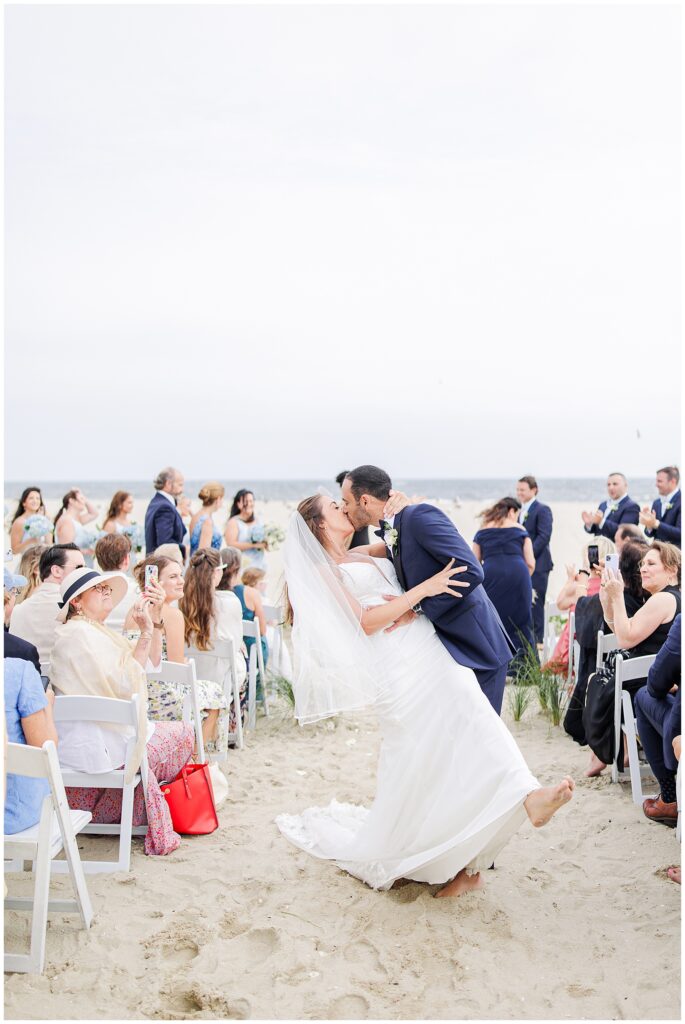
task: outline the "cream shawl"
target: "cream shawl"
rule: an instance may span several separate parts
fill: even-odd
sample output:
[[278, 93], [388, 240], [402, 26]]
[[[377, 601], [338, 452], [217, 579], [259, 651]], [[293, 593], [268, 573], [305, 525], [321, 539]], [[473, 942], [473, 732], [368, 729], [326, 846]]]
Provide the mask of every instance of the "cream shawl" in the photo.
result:
[[[132, 760], [124, 780], [130, 782], [141, 763], [146, 740], [147, 718], [147, 683], [145, 671], [133, 656], [131, 644], [123, 636], [92, 620], [73, 618], [58, 629], [57, 638], [52, 652], [50, 675], [53, 687], [58, 693], [68, 695], [90, 695], [120, 699], [130, 699], [136, 693], [139, 697], [138, 741]], [[106, 728], [117, 728], [108, 724]]]

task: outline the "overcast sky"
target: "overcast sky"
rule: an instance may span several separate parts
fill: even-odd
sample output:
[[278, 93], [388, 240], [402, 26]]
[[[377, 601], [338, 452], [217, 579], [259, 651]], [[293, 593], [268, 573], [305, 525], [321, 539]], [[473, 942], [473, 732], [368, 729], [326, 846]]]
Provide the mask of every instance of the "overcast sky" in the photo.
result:
[[636, 476], [679, 458], [680, 216], [680, 12], [676, 6], [480, 6], [425, 7], [6, 7], [6, 478], [11, 479], [145, 479], [170, 461], [195, 478], [317, 477], [363, 461], [380, 462], [399, 476], [497, 476], [532, 471], [543, 476], [600, 476], [617, 466]]

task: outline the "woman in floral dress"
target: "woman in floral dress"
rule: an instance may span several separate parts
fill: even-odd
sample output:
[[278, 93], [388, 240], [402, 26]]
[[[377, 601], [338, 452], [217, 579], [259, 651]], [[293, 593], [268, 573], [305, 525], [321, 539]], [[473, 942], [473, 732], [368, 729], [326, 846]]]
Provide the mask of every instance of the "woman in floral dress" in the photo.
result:
[[[184, 581], [181, 567], [175, 560], [158, 556], [150, 556], [136, 566], [134, 575], [140, 586], [144, 586], [146, 566], [153, 565], [158, 568], [160, 585], [165, 595], [162, 611], [163, 634], [162, 639], [162, 660], [178, 663], [186, 663], [184, 651], [184, 617], [176, 605], [184, 591]], [[202, 718], [203, 740], [207, 753], [226, 754], [228, 745], [229, 713], [223, 689], [220, 683], [198, 678], [196, 686]], [[183, 706], [188, 689], [182, 684], [152, 678], [148, 683], [148, 697], [149, 717], [156, 721], [181, 721], [183, 716]], [[134, 623], [130, 614], [125, 623], [125, 633], [131, 640], [135, 635]]]

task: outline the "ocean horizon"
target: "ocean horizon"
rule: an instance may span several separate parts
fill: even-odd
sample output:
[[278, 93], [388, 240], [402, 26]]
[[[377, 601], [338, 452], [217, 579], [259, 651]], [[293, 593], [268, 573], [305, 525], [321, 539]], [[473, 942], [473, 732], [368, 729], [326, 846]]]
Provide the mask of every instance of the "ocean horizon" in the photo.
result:
[[[516, 478], [439, 478], [396, 477], [393, 482], [395, 487], [411, 495], [420, 493], [431, 499], [457, 500], [462, 501], [495, 499], [507, 495], [515, 495]], [[151, 480], [108, 480], [4, 481], [4, 502], [17, 501], [24, 488], [34, 485], [40, 487], [44, 498], [50, 500], [59, 499], [73, 487], [78, 486], [90, 499], [107, 502], [118, 489], [128, 491], [137, 499], [149, 498], [154, 493]], [[323, 478], [297, 479], [254, 479], [222, 480], [228, 500], [239, 489], [245, 487], [253, 490], [257, 501], [297, 501], [325, 486], [333, 494], [337, 493], [336, 481]], [[547, 502], [562, 501], [583, 501], [595, 505], [606, 497], [606, 478], [538, 478], [540, 500]], [[657, 494], [653, 477], [629, 478], [629, 494], [640, 503], [651, 501]], [[194, 500], [206, 480], [186, 478], [184, 492]]]

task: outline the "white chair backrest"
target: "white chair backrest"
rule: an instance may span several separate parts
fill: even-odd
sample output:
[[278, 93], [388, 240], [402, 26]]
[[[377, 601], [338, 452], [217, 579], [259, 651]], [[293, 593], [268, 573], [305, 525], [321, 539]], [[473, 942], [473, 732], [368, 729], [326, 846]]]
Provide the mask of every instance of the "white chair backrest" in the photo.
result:
[[49, 740], [41, 748], [8, 742], [6, 749], [6, 773], [33, 778], [44, 778], [48, 780], [51, 792], [53, 807], [63, 830], [66, 826], [65, 822], [68, 817], [68, 805], [55, 745], [53, 741]]
[[283, 624], [285, 617], [284, 609], [282, 605], [277, 605], [263, 604], [263, 609], [266, 619], [276, 621], [279, 625]]
[[137, 729], [138, 718], [137, 707], [139, 698], [136, 694], [129, 700], [125, 700], [89, 695], [58, 695], [55, 699], [53, 714], [55, 722], [89, 721], [123, 725], [132, 725]]
[[197, 655], [210, 658], [219, 659], [233, 659], [235, 656], [235, 646], [233, 638], [223, 640], [215, 640], [211, 649], [205, 651], [201, 651], [195, 647], [189, 646], [185, 648], [185, 653], [187, 657]]
[[168, 683], [176, 683], [186, 685], [190, 685], [196, 678], [196, 668], [194, 662], [191, 657], [187, 663], [179, 663], [163, 660], [158, 668], [146, 669], [146, 675], [148, 679], [158, 679]]
[[618, 689], [619, 684], [646, 677], [651, 666], [654, 662], [656, 658], [656, 654], [625, 660], [621, 657], [617, 658], [616, 665], [616, 684]]
[[597, 636], [597, 659], [596, 666], [598, 670], [602, 666], [605, 655], [609, 652], [618, 649], [618, 643], [614, 634], [604, 634], [602, 630], [599, 630]]
[[259, 622], [256, 618], [252, 621], [244, 619], [242, 620], [243, 636], [246, 637], [254, 637], [255, 639], [259, 639], [261, 635], [259, 626]]

